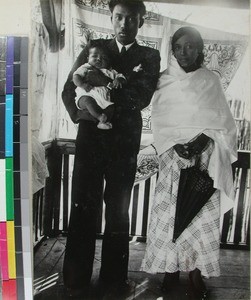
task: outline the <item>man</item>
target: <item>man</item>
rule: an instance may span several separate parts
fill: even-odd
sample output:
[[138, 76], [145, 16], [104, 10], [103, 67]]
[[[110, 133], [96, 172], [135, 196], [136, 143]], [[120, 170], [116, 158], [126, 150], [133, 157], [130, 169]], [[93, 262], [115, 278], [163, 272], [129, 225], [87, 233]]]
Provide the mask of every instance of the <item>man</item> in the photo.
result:
[[[112, 14], [111, 19], [115, 34], [115, 39], [105, 40], [101, 39], [92, 41], [80, 54], [69, 75], [62, 94], [63, 101], [73, 121], [79, 123], [79, 127], [76, 142], [76, 150], [72, 183], [72, 205], [63, 271], [65, 286], [74, 294], [88, 286], [91, 279], [95, 249], [96, 225], [99, 207], [103, 196], [106, 206], [105, 218], [106, 223], [103, 241], [100, 276], [102, 282], [116, 284], [120, 287], [127, 286], [129, 247], [129, 217], [128, 212], [132, 187], [134, 183], [142, 126], [141, 110], [148, 106], [156, 86], [159, 74], [160, 58], [158, 51], [147, 47], [139, 46], [135, 39], [139, 28], [143, 25], [145, 10], [143, 2], [136, 0], [110, 0], [109, 7]], [[111, 130], [99, 130], [92, 118], [76, 107], [74, 99], [76, 87], [72, 81], [72, 74], [79, 66], [87, 61], [88, 47], [94, 44], [105, 47], [108, 51], [114, 69], [125, 76], [126, 82], [122, 87], [111, 91], [115, 109], [112, 121], [113, 126]], [[89, 74], [88, 85], [98, 86], [109, 86], [110, 79], [97, 71]], [[138, 72], [133, 72], [136, 66]]]

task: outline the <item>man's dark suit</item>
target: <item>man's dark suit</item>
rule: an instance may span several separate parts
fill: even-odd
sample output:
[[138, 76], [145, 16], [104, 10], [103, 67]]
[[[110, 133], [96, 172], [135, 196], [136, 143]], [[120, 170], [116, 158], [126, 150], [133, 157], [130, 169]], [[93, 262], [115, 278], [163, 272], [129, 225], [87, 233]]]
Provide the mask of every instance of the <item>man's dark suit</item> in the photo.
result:
[[[129, 218], [128, 213], [131, 191], [134, 183], [137, 160], [137, 154], [139, 150], [142, 126], [141, 110], [148, 106], [156, 86], [159, 75], [160, 61], [159, 51], [146, 47], [140, 46], [135, 42], [122, 58], [119, 51], [115, 40], [93, 40], [89, 44], [101, 45], [107, 49], [112, 63], [112, 67], [127, 78], [127, 83], [123, 89], [112, 90], [112, 99], [115, 104], [115, 112], [112, 120], [113, 128], [109, 130], [99, 130], [94, 121], [78, 120], [78, 111], [75, 105], [75, 86], [72, 81], [72, 74], [79, 66], [87, 61], [88, 51], [88, 46], [81, 52], [69, 75], [62, 94], [63, 101], [73, 121], [80, 122], [76, 142], [76, 150], [72, 183], [72, 206], [63, 272], [65, 285], [72, 288], [78, 288], [90, 282], [95, 251], [96, 222], [100, 205], [103, 197], [106, 205], [106, 223], [102, 249], [102, 259], [100, 276], [103, 280], [113, 282], [127, 280], [129, 248]], [[141, 63], [143, 70], [137, 73], [131, 71]]]

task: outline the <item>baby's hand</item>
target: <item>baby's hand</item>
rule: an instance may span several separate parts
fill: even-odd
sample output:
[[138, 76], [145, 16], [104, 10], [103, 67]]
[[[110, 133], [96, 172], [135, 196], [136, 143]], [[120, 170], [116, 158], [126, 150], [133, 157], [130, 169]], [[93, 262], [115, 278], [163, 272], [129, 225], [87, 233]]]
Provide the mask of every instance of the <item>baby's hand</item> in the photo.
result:
[[85, 63], [84, 65], [83, 63], [83, 67], [88, 70], [94, 70], [95, 68], [91, 65], [89, 63]]
[[125, 82], [126, 80], [122, 77], [117, 77], [119, 78], [115, 78], [112, 83], [113, 87], [113, 88], [117, 89], [118, 88], [122, 88], [122, 86]]
[[83, 87], [86, 92], [90, 92], [93, 87], [92, 85], [88, 83], [84, 83], [83, 86]]

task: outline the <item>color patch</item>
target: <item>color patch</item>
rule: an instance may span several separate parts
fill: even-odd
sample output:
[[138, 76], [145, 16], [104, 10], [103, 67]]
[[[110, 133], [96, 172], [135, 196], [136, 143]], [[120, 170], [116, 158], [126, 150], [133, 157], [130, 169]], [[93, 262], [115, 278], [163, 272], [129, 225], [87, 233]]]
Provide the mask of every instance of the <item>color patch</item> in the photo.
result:
[[4, 282], [3, 283], [3, 290], [2, 288], [3, 296], [3, 300], [18, 300], [17, 295], [16, 280], [9, 280]]
[[[5, 104], [5, 97], [1, 96], [0, 97], [0, 159], [6, 158], [5, 157], [5, 113], [6, 109]], [[4, 98], [4, 102], [2, 104], [2, 102]]]
[[6, 158], [6, 202], [7, 220], [10, 220], [8, 221], [14, 220], [14, 200], [13, 181], [13, 158]]
[[30, 234], [29, 199], [28, 152], [28, 96], [28, 37], [11, 37], [0, 37], [0, 276], [2, 288], [0, 286], [0, 300], [21, 300], [33, 298], [32, 270], [31, 263], [32, 256], [31, 254], [32, 248]]
[[7, 224], [7, 239], [8, 257], [8, 264], [9, 278], [11, 279], [15, 279], [16, 277], [16, 267], [15, 250], [15, 246], [14, 227], [14, 221], [8, 221]]
[[6, 180], [5, 161], [4, 159], [0, 159], [0, 195], [0, 222], [5, 222], [6, 220]]
[[7, 40], [7, 46], [6, 65], [6, 94], [12, 94], [13, 92], [13, 72], [14, 54], [14, 37], [8, 37]]
[[0, 266], [1, 270], [2, 278], [3, 281], [9, 279], [8, 264], [8, 260], [7, 237], [7, 233], [6, 222], [1, 222], [0, 225], [0, 254], [1, 262]]
[[5, 153], [6, 157], [9, 157], [13, 156], [13, 95], [6, 95], [6, 99], [5, 122]]
[[7, 38], [5, 37], [0, 37], [0, 73], [0, 96], [5, 95], [6, 93], [6, 60], [7, 42]]

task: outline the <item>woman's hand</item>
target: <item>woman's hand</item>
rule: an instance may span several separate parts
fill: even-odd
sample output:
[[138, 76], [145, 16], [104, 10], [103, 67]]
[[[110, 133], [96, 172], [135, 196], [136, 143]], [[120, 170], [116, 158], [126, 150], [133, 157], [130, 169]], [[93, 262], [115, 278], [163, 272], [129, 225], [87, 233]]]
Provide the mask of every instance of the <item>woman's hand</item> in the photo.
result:
[[187, 144], [177, 144], [173, 146], [173, 147], [179, 156], [183, 158], [187, 159], [191, 158], [188, 148]]
[[194, 140], [186, 144], [188, 147], [188, 151], [189, 151], [191, 156], [198, 155], [200, 155], [206, 148], [210, 139], [208, 136], [202, 133]]
[[174, 147], [175, 150], [180, 157], [187, 159], [189, 159], [196, 155], [200, 155], [205, 149], [210, 139], [209, 137], [204, 134], [200, 134], [196, 139], [191, 142], [184, 144], [176, 144]]

